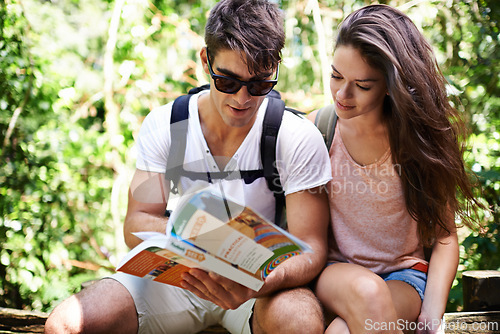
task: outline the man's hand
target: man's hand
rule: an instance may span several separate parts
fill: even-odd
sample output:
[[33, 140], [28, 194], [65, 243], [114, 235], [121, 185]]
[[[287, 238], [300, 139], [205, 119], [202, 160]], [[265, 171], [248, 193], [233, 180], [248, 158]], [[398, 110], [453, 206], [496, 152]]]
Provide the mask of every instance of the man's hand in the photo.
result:
[[189, 272], [182, 275], [183, 280], [180, 285], [185, 289], [190, 291], [199, 297], [210, 301], [224, 309], [235, 309], [248, 300], [256, 296], [257, 292], [226, 278], [214, 273], [208, 273], [200, 269], [191, 269]]

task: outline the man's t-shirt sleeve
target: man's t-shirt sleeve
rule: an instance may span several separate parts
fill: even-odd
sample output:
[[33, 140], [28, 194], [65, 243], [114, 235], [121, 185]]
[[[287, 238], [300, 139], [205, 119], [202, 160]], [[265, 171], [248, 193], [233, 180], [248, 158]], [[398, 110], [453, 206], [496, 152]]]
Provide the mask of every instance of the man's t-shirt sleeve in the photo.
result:
[[331, 178], [332, 173], [330, 161], [327, 149], [319, 130], [315, 127], [313, 123], [301, 117], [285, 113], [278, 137], [277, 157], [277, 167], [280, 174], [280, 178], [286, 195], [296, 192], [309, 189], [326, 184]]
[[136, 148], [137, 152], [136, 168], [145, 171], [159, 173], [165, 173], [170, 145], [170, 112], [172, 103], [153, 109], [146, 117], [144, 120], [138, 135]]

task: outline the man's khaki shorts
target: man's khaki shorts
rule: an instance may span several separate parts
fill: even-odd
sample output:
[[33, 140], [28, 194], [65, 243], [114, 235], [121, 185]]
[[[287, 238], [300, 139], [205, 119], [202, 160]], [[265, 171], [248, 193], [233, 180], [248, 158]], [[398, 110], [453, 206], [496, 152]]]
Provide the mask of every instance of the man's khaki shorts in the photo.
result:
[[235, 310], [225, 310], [214, 304], [198, 297], [189, 291], [169, 285], [122, 273], [117, 273], [109, 277], [116, 280], [126, 287], [134, 300], [139, 320], [139, 333], [197, 333], [213, 325], [219, 324], [225, 328], [231, 333], [240, 333], [251, 334], [249, 323], [255, 299], [251, 299]]

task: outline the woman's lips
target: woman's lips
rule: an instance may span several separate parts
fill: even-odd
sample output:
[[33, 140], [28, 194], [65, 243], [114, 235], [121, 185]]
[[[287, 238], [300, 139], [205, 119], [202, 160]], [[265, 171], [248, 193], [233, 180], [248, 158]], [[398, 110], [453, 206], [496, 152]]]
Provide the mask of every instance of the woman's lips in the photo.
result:
[[338, 101], [336, 101], [336, 107], [341, 110], [350, 110], [354, 108], [354, 106], [350, 106], [342, 103]]

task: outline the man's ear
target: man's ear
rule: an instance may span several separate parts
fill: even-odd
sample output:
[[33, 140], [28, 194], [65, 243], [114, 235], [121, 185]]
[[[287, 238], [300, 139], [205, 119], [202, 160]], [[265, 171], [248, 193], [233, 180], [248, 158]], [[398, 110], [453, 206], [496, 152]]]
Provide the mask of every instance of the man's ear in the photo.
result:
[[209, 72], [207, 60], [208, 55], [207, 51], [207, 47], [203, 47], [200, 52], [199, 56], [204, 70], [206, 74], [209, 74]]

